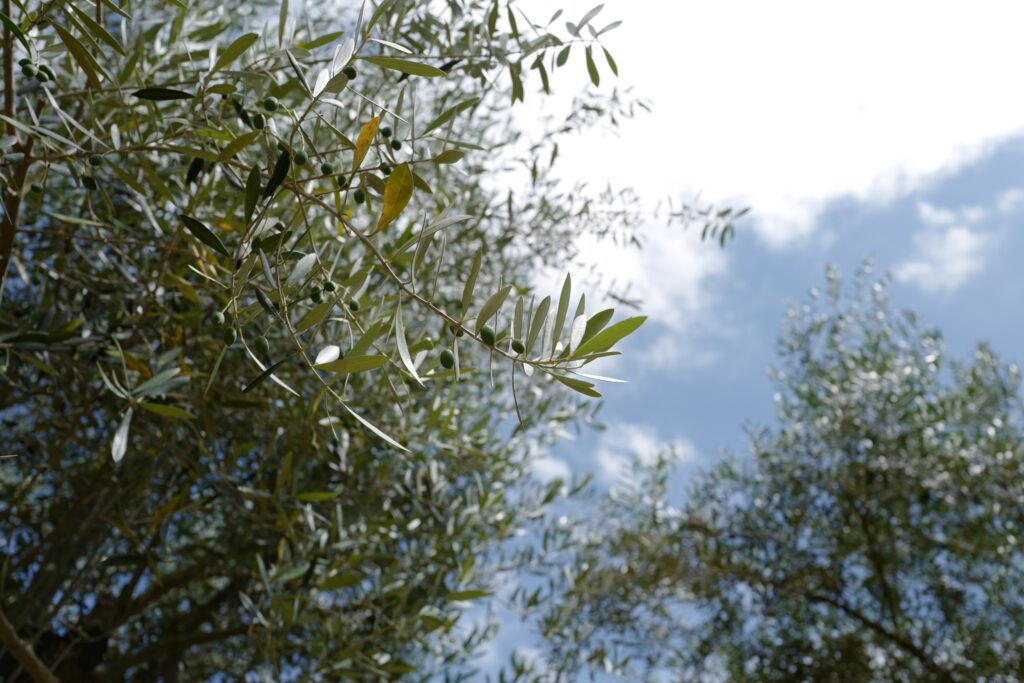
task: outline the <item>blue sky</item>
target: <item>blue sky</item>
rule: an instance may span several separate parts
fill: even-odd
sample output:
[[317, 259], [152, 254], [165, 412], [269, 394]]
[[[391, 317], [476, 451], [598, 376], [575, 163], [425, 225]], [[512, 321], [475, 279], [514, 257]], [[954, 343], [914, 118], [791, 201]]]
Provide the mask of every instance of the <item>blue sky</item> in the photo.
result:
[[[869, 255], [879, 270], [893, 273], [893, 306], [917, 310], [923, 323], [943, 329], [949, 352], [963, 358], [979, 340], [989, 340], [1005, 362], [1024, 358], [1024, 276], [1019, 265], [1024, 251], [1024, 93], [1014, 85], [1024, 48], [1016, 33], [1024, 21], [1024, 5], [1006, 2], [857, 2], [726, 0], [669, 3], [662, 0], [610, 0], [595, 24], [626, 20], [607, 40], [620, 66], [619, 85], [654, 103], [653, 113], [624, 125], [617, 134], [596, 130], [562, 145], [562, 174], [600, 186], [609, 181], [634, 185], [649, 206], [665, 196], [689, 200], [699, 192], [705, 199], [753, 208], [726, 249], [700, 243], [697, 232], [649, 225], [643, 232], [649, 248], [639, 253], [592, 241], [582, 243], [582, 261], [632, 285], [651, 321], [623, 345], [624, 355], [598, 371], [630, 380], [628, 385], [605, 385], [604, 430], [564, 441], [534, 465], [539, 478], [594, 473], [600, 487], [613, 486], [619, 469], [633, 457], [647, 459], [674, 445], [682, 459], [680, 483], [718, 460], [724, 450], [745, 453], [744, 424], [771, 425], [774, 388], [767, 376], [788, 302], [801, 301], [812, 287], [822, 286], [827, 263], [849, 277]], [[528, 631], [511, 623], [492, 650], [492, 666], [511, 648], [530, 646]], [[535, 20], [546, 21], [553, 6], [544, 0], [523, 0]], [[594, 3], [569, 0], [566, 19], [587, 11]], [[551, 272], [541, 284], [554, 294], [563, 274]], [[559, 103], [533, 103], [544, 113], [558, 115]], [[560, 85], [568, 93], [574, 84], [570, 78]]]
[[[773, 389], [766, 376], [787, 304], [823, 282], [826, 263], [850, 275], [867, 255], [894, 277], [894, 305], [913, 308], [944, 330], [952, 352], [963, 355], [977, 339], [991, 339], [1005, 360], [1019, 359], [1022, 324], [1014, 312], [1024, 286], [1014, 255], [1024, 254], [1024, 232], [1017, 227], [1024, 214], [1024, 95], [1011, 86], [1024, 51], [1011, 26], [1024, 23], [1024, 6], [1006, 2], [963, 3], [866, 0], [855, 5], [794, 0], [766, 3], [749, 0], [668, 3], [657, 0], [610, 0], [593, 23], [625, 20], [606, 40], [620, 66], [620, 78], [610, 83], [653, 102], [653, 112], [626, 123], [619, 131], [594, 130], [562, 144], [562, 174], [597, 186], [631, 184], [650, 207], [666, 196], [753, 207], [726, 250], [700, 243], [696, 232], [651, 225], [642, 230], [648, 247], [639, 253], [592, 241], [583, 242], [581, 262], [632, 286], [651, 322], [623, 347], [625, 355], [598, 371], [630, 380], [630, 385], [605, 385], [607, 431], [564, 444], [537, 466], [541, 476], [592, 471], [607, 485], [625, 454], [645, 457], [667, 444], [677, 444], [688, 462], [710, 462], [723, 448], [744, 449], [743, 424], [771, 421]], [[532, 19], [546, 21], [553, 6], [540, 0], [523, 2]], [[586, 12], [594, 3], [568, 0], [564, 19]], [[556, 293], [562, 274], [551, 272], [541, 286]], [[543, 113], [558, 115], [560, 104], [533, 99]], [[569, 78], [560, 85], [566, 94], [586, 80], [580, 63], [578, 83]]]

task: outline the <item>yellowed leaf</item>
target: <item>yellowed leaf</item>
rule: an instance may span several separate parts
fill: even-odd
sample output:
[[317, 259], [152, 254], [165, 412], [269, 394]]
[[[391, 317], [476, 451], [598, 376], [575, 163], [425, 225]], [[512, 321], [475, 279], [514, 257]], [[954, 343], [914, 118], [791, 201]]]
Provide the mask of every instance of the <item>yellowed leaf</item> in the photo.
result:
[[376, 135], [380, 122], [380, 116], [375, 116], [363, 126], [358, 136], [354, 151], [353, 162], [353, 171], [357, 171], [366, 155]]
[[401, 164], [395, 168], [394, 172], [387, 179], [384, 190], [382, 211], [375, 232], [379, 232], [397, 217], [404, 209], [412, 196], [414, 184], [412, 172], [407, 164]]

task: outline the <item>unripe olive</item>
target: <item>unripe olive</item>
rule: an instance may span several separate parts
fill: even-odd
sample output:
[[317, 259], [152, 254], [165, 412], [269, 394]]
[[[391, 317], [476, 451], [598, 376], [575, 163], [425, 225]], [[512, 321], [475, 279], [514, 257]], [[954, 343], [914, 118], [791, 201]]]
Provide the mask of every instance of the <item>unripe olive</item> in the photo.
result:
[[30, 186], [30, 191], [36, 194], [39, 194], [43, 192], [43, 186], [37, 183], [32, 183]]
[[98, 154], [93, 154], [88, 157], [88, 162], [91, 166], [96, 167], [102, 165], [104, 160], [102, 156]]
[[390, 166], [385, 164], [380, 169], [383, 175], [387, 176], [391, 174], [392, 170]]
[[346, 183], [346, 176], [343, 174], [339, 174], [337, 177], [337, 182], [339, 186], [344, 186]]
[[393, 140], [391, 143], [391, 147], [395, 150], [400, 150], [402, 146], [402, 142], [398, 140]]
[[441, 365], [446, 369], [450, 369], [454, 367], [454, 363], [455, 361], [453, 353], [448, 349], [445, 349], [441, 351], [439, 358]]
[[330, 175], [334, 173], [334, 168], [332, 164], [328, 162], [323, 162], [320, 166], [321, 173], [325, 175]]
[[336, 289], [336, 285], [330, 280], [326, 280], [323, 284], [323, 289], [328, 292], [334, 292]]
[[18, 64], [23, 67], [29, 65], [33, 64], [33, 62], [31, 58], [26, 57], [19, 60]]
[[481, 340], [488, 346], [493, 346], [496, 341], [496, 335], [494, 329], [488, 325], [485, 325], [481, 327], [479, 332]]
[[308, 155], [302, 150], [297, 150], [294, 154], [293, 158], [295, 165], [305, 165], [308, 161]]
[[456, 327], [454, 325], [449, 327], [450, 331], [457, 337], [461, 337], [464, 336], [464, 331], [461, 326]]
[[29, 63], [22, 66], [22, 72], [25, 76], [30, 78], [36, 75], [38, 71], [37, 67], [30, 63]]
[[48, 75], [43, 71], [40, 70], [35, 73], [35, 78], [38, 82], [42, 83], [46, 82], [50, 80]]
[[310, 299], [314, 302], [319, 304], [322, 300], [322, 292], [318, 289], [313, 289], [310, 294]]
[[365, 193], [360, 187], [353, 192], [353, 198], [356, 203], [361, 204], [365, 202], [366, 196], [365, 198]]
[[254, 347], [258, 353], [265, 356], [269, 354], [270, 350], [270, 344], [268, 339], [264, 336], [259, 336], [254, 339]]
[[521, 340], [517, 339], [513, 339], [511, 342], [511, 347], [513, 351], [517, 354], [521, 354], [525, 352], [525, 345]]
[[258, 130], [262, 130], [265, 126], [265, 117], [261, 114], [257, 112], [251, 116], [251, 120], [254, 128]]
[[263, 102], [263, 106], [265, 110], [273, 112], [277, 110], [279, 106], [279, 101], [274, 97], [266, 97]]
[[49, 65], [45, 64], [38, 65], [38, 69], [44, 73], [48, 76], [50, 80], [56, 80], [56, 74]]
[[212, 316], [212, 320], [215, 325], [219, 326], [223, 326], [225, 323], [225, 317], [224, 313], [220, 311], [216, 311]]
[[355, 68], [351, 66], [346, 66], [341, 72], [350, 80], [354, 80], [357, 76], [357, 72]]
[[386, 138], [388, 138], [392, 135], [392, 131], [391, 127], [387, 126], [384, 126], [380, 131], [382, 136]]
[[236, 332], [234, 328], [226, 328], [223, 335], [223, 340], [225, 344], [229, 346], [233, 344], [236, 340]]
[[356, 312], [359, 310], [360, 306], [359, 301], [353, 299], [348, 302], [348, 306], [351, 312]]

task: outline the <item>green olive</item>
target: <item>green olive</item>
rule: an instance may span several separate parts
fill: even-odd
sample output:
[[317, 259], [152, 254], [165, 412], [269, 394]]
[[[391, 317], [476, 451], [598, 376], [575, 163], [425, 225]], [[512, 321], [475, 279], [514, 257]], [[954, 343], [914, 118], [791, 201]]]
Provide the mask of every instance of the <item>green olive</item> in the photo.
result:
[[358, 187], [353, 193], [353, 198], [356, 203], [360, 204], [364, 203], [366, 198], [364, 190]]
[[251, 119], [254, 129], [261, 130], [265, 127], [265, 117], [261, 114], [257, 112], [252, 115]]
[[33, 63], [32, 59], [27, 57], [19, 60], [18, 65], [24, 67], [28, 65], [32, 65]]
[[346, 66], [341, 72], [350, 80], [354, 80], [357, 76], [357, 72], [355, 68], [351, 66]]
[[392, 131], [391, 127], [387, 126], [384, 126], [380, 131], [382, 136], [386, 138], [388, 138], [392, 135]]
[[525, 352], [525, 345], [521, 340], [517, 339], [513, 339], [511, 342], [511, 347], [513, 351], [517, 354], [521, 354]]
[[50, 80], [56, 80], [56, 74], [49, 65], [45, 64], [38, 65], [38, 69], [44, 73], [48, 76]]
[[96, 167], [101, 166], [104, 160], [102, 156], [98, 154], [93, 154], [88, 157], [88, 162], [91, 166]]
[[493, 346], [496, 341], [496, 335], [494, 329], [488, 325], [485, 325], [480, 328], [479, 332], [481, 340], [488, 346]]
[[334, 172], [334, 165], [328, 162], [324, 162], [320, 165], [320, 169], [323, 175], [332, 175]]
[[279, 106], [278, 100], [274, 97], [268, 97], [264, 99], [263, 104], [264, 109], [272, 112], [277, 110]]
[[34, 64], [29, 63], [22, 66], [22, 72], [25, 76], [30, 78], [34, 76], [38, 73], [38, 69]]
[[348, 302], [348, 306], [351, 312], [356, 312], [359, 310], [360, 306], [359, 301], [353, 299]]
[[225, 344], [229, 346], [233, 344], [236, 340], [236, 332], [234, 328], [226, 328], [223, 335], [223, 340]]
[[392, 169], [390, 166], [385, 164], [386, 165], [382, 165], [381, 170], [380, 168], [382, 174], [386, 176], [390, 175], [392, 171]]
[[398, 140], [393, 140], [391, 143], [391, 147], [395, 150], [400, 150], [402, 146], [402, 142]]
[[29, 188], [31, 192], [37, 194], [41, 194], [44, 190], [43, 186], [37, 183], [32, 183]]
[[334, 292], [336, 289], [336, 285], [330, 280], [326, 280], [323, 284], [324, 291], [330, 292]]
[[219, 326], [223, 326], [225, 323], [225, 317], [224, 313], [220, 311], [217, 311], [213, 314], [212, 319], [215, 325]]
[[449, 349], [445, 349], [441, 351], [439, 358], [441, 365], [446, 369], [450, 369], [454, 367], [454, 363], [455, 361], [453, 353]]
[[254, 346], [258, 353], [264, 356], [269, 355], [270, 349], [270, 344], [268, 339], [264, 336], [259, 336], [254, 339]]
[[303, 150], [299, 150], [294, 153], [293, 160], [296, 165], [305, 165], [308, 161], [308, 156]]
[[346, 183], [346, 176], [343, 174], [339, 174], [336, 179], [339, 186], [344, 186]]

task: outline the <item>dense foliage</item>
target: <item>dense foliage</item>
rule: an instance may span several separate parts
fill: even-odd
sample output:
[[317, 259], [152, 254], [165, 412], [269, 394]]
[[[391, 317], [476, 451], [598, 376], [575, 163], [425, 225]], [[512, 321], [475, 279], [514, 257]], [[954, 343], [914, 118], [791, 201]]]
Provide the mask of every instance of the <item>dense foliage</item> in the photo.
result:
[[[393, 1], [298, 11], [287, 4], [96, 0], [8, 0], [4, 8], [3, 222], [0, 226], [0, 418], [0, 677], [36, 681], [325, 680], [458, 675], [487, 630], [456, 622], [467, 604], [486, 595], [488, 553], [552, 495], [522, 483], [525, 454], [559, 424], [590, 416], [598, 391], [579, 371], [640, 325], [640, 316], [613, 322], [611, 310], [591, 312], [570, 281], [552, 297], [530, 291], [532, 268], [568, 263], [574, 236], [588, 231], [628, 241], [638, 218], [626, 195], [562, 186], [553, 172], [560, 136], [630, 115], [633, 104], [616, 93], [582, 92], [566, 120], [544, 121], [524, 135], [509, 110], [515, 102], [549, 93], [556, 70], [583, 67], [595, 86], [618, 68], [600, 43], [599, 13], [538, 25], [505, 0]], [[730, 227], [707, 213], [712, 234]]]
[[751, 458], [725, 462], [695, 482], [681, 509], [672, 508], [667, 461], [640, 476], [605, 505], [600, 528], [578, 527], [569, 543], [572, 557], [543, 626], [551, 640], [553, 670], [575, 674], [589, 666], [633, 673], [667, 670], [680, 680], [789, 681], [1015, 681], [1024, 677], [1024, 553], [1024, 428], [1018, 367], [1001, 364], [984, 344], [968, 363], [948, 359], [939, 332], [920, 328], [911, 314], [894, 312], [887, 303], [885, 284], [863, 272], [852, 294], [844, 297], [833, 272], [826, 293], [815, 292], [811, 305], [793, 309], [780, 345], [783, 364], [777, 373], [779, 426], [754, 434]]

